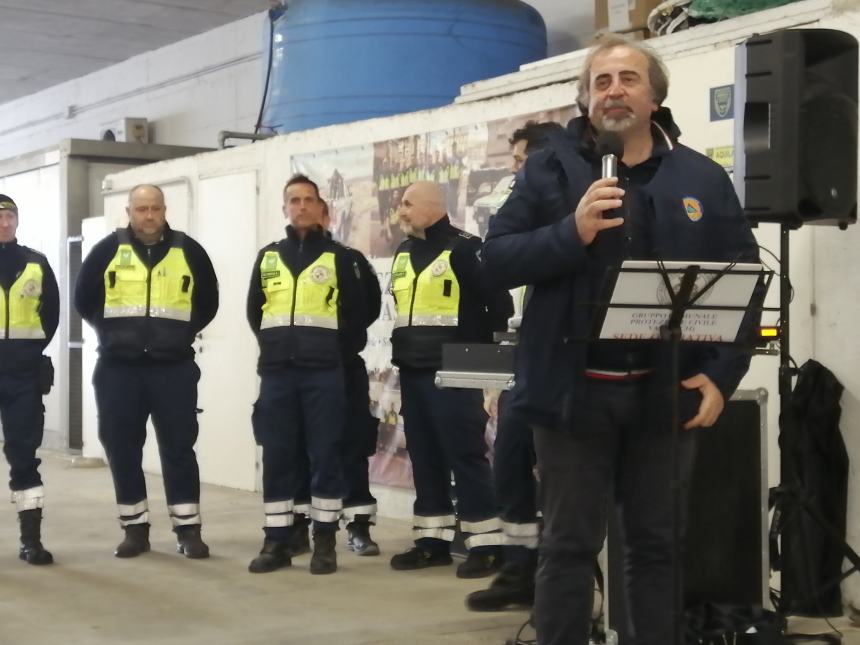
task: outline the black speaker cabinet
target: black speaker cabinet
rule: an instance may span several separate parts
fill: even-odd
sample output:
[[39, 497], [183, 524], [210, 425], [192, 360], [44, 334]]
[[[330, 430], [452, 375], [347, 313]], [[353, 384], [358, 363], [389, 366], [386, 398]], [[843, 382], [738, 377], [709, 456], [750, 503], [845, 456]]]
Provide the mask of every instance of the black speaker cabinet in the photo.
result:
[[857, 221], [858, 43], [852, 35], [842, 31], [825, 29], [791, 29], [755, 36], [738, 46], [736, 61], [736, 116], [735, 140], [736, 144], [735, 182], [747, 217], [753, 222], [775, 222], [796, 228], [804, 224], [826, 224], [844, 227]]
[[[766, 603], [769, 589], [767, 443], [766, 407], [767, 390], [759, 389], [737, 391], [714, 427], [698, 431], [694, 464], [689, 493], [689, 510], [684, 563], [684, 601], [686, 607], [694, 607], [707, 602], [736, 605], [762, 605]], [[608, 545], [607, 642], [627, 643], [627, 610], [622, 587], [623, 581], [621, 547], [614, 513], [610, 513]]]

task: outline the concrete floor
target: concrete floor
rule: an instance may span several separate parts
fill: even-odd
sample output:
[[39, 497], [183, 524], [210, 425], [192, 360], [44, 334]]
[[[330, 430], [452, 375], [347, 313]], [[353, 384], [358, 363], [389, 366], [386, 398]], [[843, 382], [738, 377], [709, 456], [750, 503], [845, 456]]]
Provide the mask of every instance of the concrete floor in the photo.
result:
[[[409, 522], [383, 519], [373, 534], [384, 550], [381, 557], [360, 558], [343, 549], [344, 532], [339, 533], [339, 572], [330, 576], [313, 576], [308, 573], [309, 554], [295, 559], [293, 567], [268, 574], [251, 575], [245, 568], [260, 548], [262, 515], [260, 495], [212, 486], [203, 487], [204, 537], [213, 551], [210, 560], [190, 561], [175, 553], [160, 478], [148, 478], [152, 520], [152, 552], [131, 560], [120, 560], [111, 555], [122, 534], [117, 524], [110, 475], [106, 468], [75, 468], [70, 459], [44, 454], [42, 470], [48, 496], [42, 540], [55, 556], [55, 566], [33, 567], [17, 560], [18, 531], [13, 506], [0, 516], [0, 645], [93, 645], [127, 643], [154, 645], [291, 645], [303, 643], [318, 645], [501, 645], [514, 635], [527, 616], [525, 612], [486, 614], [467, 612], [463, 603], [466, 593], [486, 586], [487, 580], [466, 581], [455, 578], [454, 567], [442, 567], [414, 573], [394, 572], [388, 567], [389, 556], [411, 545]], [[845, 645], [860, 645], [860, 631], [845, 618], [833, 621], [843, 632]], [[792, 631], [828, 631], [823, 621], [792, 621]]]
[[70, 460], [45, 454], [41, 469], [47, 493], [42, 542], [55, 555], [56, 564], [45, 567], [30, 566], [17, 559], [18, 529], [13, 506], [8, 505], [0, 516], [0, 645], [91, 645], [129, 643], [168, 645], [274, 645], [307, 643], [317, 645], [426, 645], [502, 645], [528, 617], [524, 612], [477, 614], [465, 610], [464, 595], [487, 585], [488, 580], [467, 581], [456, 579], [453, 566], [410, 573], [390, 570], [388, 558], [411, 544], [409, 523], [385, 518], [373, 533], [384, 551], [380, 557], [357, 557], [342, 546], [346, 534], [339, 531], [339, 572], [329, 576], [313, 576], [308, 572], [309, 554], [295, 559], [292, 567], [267, 574], [248, 574], [247, 565], [262, 545], [262, 508], [261, 495], [212, 486], [203, 487], [204, 538], [211, 547], [212, 558], [194, 562], [176, 554], [160, 478], [148, 478], [152, 525], [152, 551], [132, 560], [119, 560], [112, 553], [121, 538], [108, 468], [72, 468]]

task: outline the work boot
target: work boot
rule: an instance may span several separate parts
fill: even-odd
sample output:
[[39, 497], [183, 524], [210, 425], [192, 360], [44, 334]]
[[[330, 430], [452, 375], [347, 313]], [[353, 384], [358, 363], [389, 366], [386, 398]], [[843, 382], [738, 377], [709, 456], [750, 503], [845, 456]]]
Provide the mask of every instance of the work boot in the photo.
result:
[[179, 526], [174, 529], [177, 536], [177, 552], [182, 554], [189, 559], [201, 559], [209, 557], [209, 547], [202, 541], [201, 534], [201, 525], [195, 524], [196, 525]]
[[488, 589], [476, 591], [467, 595], [466, 604], [469, 609], [475, 611], [500, 611], [513, 608], [531, 607], [534, 603], [535, 585], [535, 571], [534, 567], [518, 563], [505, 564], [502, 569], [492, 582]]
[[337, 569], [337, 563], [335, 547], [336, 543], [335, 530], [330, 529], [328, 530], [315, 530], [313, 534], [314, 548], [310, 564], [310, 572], [313, 574], [329, 574], [334, 573]]
[[416, 570], [430, 567], [439, 566], [450, 565], [453, 561], [449, 552], [440, 550], [436, 551], [426, 549], [417, 545], [405, 552], [392, 557], [390, 563], [391, 567], [396, 570]]
[[290, 556], [295, 557], [311, 552], [310, 541], [310, 520], [305, 514], [295, 514], [290, 543]]
[[457, 568], [456, 574], [458, 578], [464, 578], [468, 579], [485, 577], [496, 573], [501, 568], [502, 562], [498, 549], [471, 549], [468, 553], [466, 560], [459, 564]]
[[41, 536], [40, 531], [42, 516], [42, 509], [38, 508], [19, 512], [20, 534], [20, 541], [19, 558], [29, 564], [44, 565], [53, 563], [53, 555], [45, 549], [41, 543]]
[[251, 573], [265, 573], [274, 571], [278, 569], [291, 566], [290, 546], [290, 542], [278, 542], [265, 538], [263, 546], [258, 556], [250, 562], [248, 569]]
[[135, 557], [150, 550], [149, 535], [150, 525], [146, 523], [128, 525], [124, 527], [125, 537], [115, 550], [115, 556], [119, 558], [128, 558]]
[[348, 539], [347, 544], [347, 548], [360, 556], [375, 556], [380, 554], [380, 550], [378, 544], [370, 537], [370, 526], [369, 521], [357, 519], [347, 525]]

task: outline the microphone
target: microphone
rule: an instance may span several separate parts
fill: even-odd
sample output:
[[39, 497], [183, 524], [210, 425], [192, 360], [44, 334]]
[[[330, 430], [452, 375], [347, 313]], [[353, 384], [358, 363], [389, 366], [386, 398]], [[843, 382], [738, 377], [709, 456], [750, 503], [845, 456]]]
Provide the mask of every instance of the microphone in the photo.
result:
[[601, 178], [618, 177], [618, 159], [623, 157], [624, 149], [624, 144], [620, 137], [617, 133], [610, 131], [604, 131], [598, 136], [595, 147], [597, 155], [601, 158]]

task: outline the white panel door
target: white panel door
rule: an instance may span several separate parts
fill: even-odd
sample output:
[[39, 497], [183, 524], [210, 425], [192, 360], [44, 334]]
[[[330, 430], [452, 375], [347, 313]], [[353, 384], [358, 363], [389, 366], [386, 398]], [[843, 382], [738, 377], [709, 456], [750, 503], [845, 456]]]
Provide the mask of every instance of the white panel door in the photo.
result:
[[257, 481], [257, 451], [250, 423], [252, 408], [258, 390], [256, 372], [257, 343], [246, 321], [246, 301], [248, 282], [256, 255], [257, 205], [257, 172], [206, 178], [199, 180], [194, 235], [210, 255], [219, 281], [220, 303], [218, 315], [203, 332], [197, 343], [197, 361], [202, 373], [199, 390], [200, 428], [197, 450], [202, 482], [254, 491]]
[[[96, 331], [84, 321], [82, 325], [83, 346], [82, 351], [82, 374], [81, 385], [82, 407], [82, 456], [89, 458], [98, 458], [106, 460], [103, 448], [98, 438], [98, 417], [94, 389], [92, 382], [92, 376], [98, 356], [97, 349], [98, 343]], [[82, 221], [81, 230], [83, 238], [82, 245], [82, 258], [86, 258], [94, 246], [109, 233], [112, 228], [104, 216], [87, 218]]]

